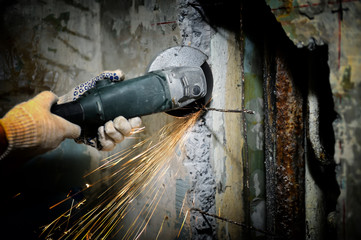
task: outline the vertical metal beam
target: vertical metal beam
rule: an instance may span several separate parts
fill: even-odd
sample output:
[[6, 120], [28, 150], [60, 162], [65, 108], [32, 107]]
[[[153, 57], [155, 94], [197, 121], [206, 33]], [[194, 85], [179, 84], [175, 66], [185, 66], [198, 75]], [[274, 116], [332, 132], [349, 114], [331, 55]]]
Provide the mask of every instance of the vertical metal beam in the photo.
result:
[[[264, 156], [259, 156], [249, 160], [249, 176], [251, 181], [252, 168], [261, 159], [265, 161], [266, 179], [266, 219], [267, 231], [281, 237], [288, 239], [304, 239], [305, 228], [304, 205], [304, 174], [305, 170], [304, 157], [304, 130], [303, 126], [304, 116], [304, 97], [300, 88], [300, 79], [296, 73], [301, 68], [297, 63], [296, 48], [288, 38], [266, 4], [262, 1], [243, 1], [243, 7], [242, 15], [244, 35], [257, 44], [257, 50], [252, 53], [259, 56], [260, 60], [252, 63], [252, 68], [262, 69], [264, 92], [263, 96], [264, 106], [264, 131], [265, 135]], [[250, 199], [252, 198], [251, 183], [250, 180]], [[246, 92], [255, 90], [246, 88]], [[247, 151], [250, 152], [250, 144]], [[247, 142], [251, 140], [248, 136]], [[256, 52], [261, 50], [261, 54]]]
[[276, 148], [276, 196], [276, 220], [278, 223], [276, 230], [281, 233], [294, 239], [303, 239], [304, 233], [304, 173], [305, 169], [303, 141], [303, 101], [302, 96], [295, 85], [292, 74], [287, 65], [288, 63], [283, 56], [276, 56], [276, 106], [277, 110], [276, 117], [276, 131], [277, 135]]
[[266, 73], [265, 78], [266, 81], [264, 85], [266, 93], [264, 96], [266, 109], [265, 121], [266, 137], [266, 159], [267, 213], [267, 230], [288, 239], [304, 239], [305, 229], [305, 222], [304, 209], [305, 199], [304, 195], [305, 189], [304, 177], [305, 171], [304, 148], [304, 106], [303, 97], [294, 79], [290, 65], [292, 64], [291, 59], [286, 57], [287, 48], [279, 48], [276, 52], [268, 51], [276, 54], [266, 57], [265, 66]]

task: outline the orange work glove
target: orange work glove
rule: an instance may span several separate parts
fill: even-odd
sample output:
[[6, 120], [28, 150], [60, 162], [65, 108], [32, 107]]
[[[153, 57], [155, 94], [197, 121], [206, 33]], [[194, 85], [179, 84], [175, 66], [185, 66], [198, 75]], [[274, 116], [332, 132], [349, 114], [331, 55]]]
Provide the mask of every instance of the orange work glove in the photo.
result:
[[9, 156], [22, 157], [32, 157], [39, 154], [44, 153], [55, 148], [66, 138], [71, 138], [73, 139], [79, 137], [81, 131], [80, 127], [58, 116], [51, 113], [49, 108], [59, 99], [55, 94], [49, 91], [44, 91], [29, 101], [18, 104], [13, 108], [0, 120], [0, 124], [3, 126], [8, 142], [8, 148], [0, 157], [2, 159], [9, 155]]

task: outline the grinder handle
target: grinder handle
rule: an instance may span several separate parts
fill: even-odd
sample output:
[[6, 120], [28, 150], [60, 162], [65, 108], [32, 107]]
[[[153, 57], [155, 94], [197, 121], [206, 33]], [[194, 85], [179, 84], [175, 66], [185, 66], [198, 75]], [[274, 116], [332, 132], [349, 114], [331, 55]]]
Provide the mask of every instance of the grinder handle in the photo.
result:
[[55, 104], [52, 106], [50, 111], [54, 114], [59, 116], [69, 121], [82, 127], [83, 127], [84, 118], [83, 109], [80, 103], [76, 101], [72, 101], [74, 102], [70, 102], [62, 104]]

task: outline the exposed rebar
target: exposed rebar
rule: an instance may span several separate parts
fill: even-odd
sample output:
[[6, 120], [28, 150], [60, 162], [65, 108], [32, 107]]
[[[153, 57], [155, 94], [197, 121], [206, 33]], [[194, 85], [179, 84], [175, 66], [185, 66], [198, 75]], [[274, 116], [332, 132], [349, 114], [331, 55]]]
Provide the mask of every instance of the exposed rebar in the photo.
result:
[[222, 109], [214, 108], [210, 108], [204, 107], [206, 108], [202, 108], [202, 110], [209, 111], [214, 111], [230, 113], [242, 113], [255, 114], [255, 111], [246, 109]]
[[216, 218], [217, 219], [227, 222], [240, 226], [243, 228], [247, 228], [246, 229], [262, 233], [266, 235], [276, 237], [276, 235], [272, 233], [270, 233], [261, 229], [256, 228], [252, 226], [247, 225], [243, 223], [241, 223], [231, 220], [225, 218], [214, 214], [209, 213], [197, 208], [191, 208], [190, 211], [196, 211], [202, 214], [203, 215], [205, 215]]

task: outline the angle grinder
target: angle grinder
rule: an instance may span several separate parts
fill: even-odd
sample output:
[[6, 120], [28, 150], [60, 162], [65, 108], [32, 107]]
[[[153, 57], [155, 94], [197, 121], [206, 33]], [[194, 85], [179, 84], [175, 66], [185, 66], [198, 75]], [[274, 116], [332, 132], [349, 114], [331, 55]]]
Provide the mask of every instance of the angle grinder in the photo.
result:
[[83, 136], [92, 137], [96, 136], [98, 127], [119, 116], [123, 116], [128, 119], [134, 117], [148, 115], [161, 112], [166, 112], [171, 115], [179, 117], [185, 116], [196, 111], [210, 100], [213, 84], [212, 75], [209, 66], [206, 62], [207, 56], [199, 50], [192, 47], [182, 46], [176, 46], [168, 49], [159, 54], [150, 65], [146, 74], [142, 76], [120, 82], [114, 82], [109, 79], [102, 80], [97, 82], [95, 87], [87, 91], [75, 101], [63, 104], [56, 104], [52, 106], [51, 112], [81, 127]]

